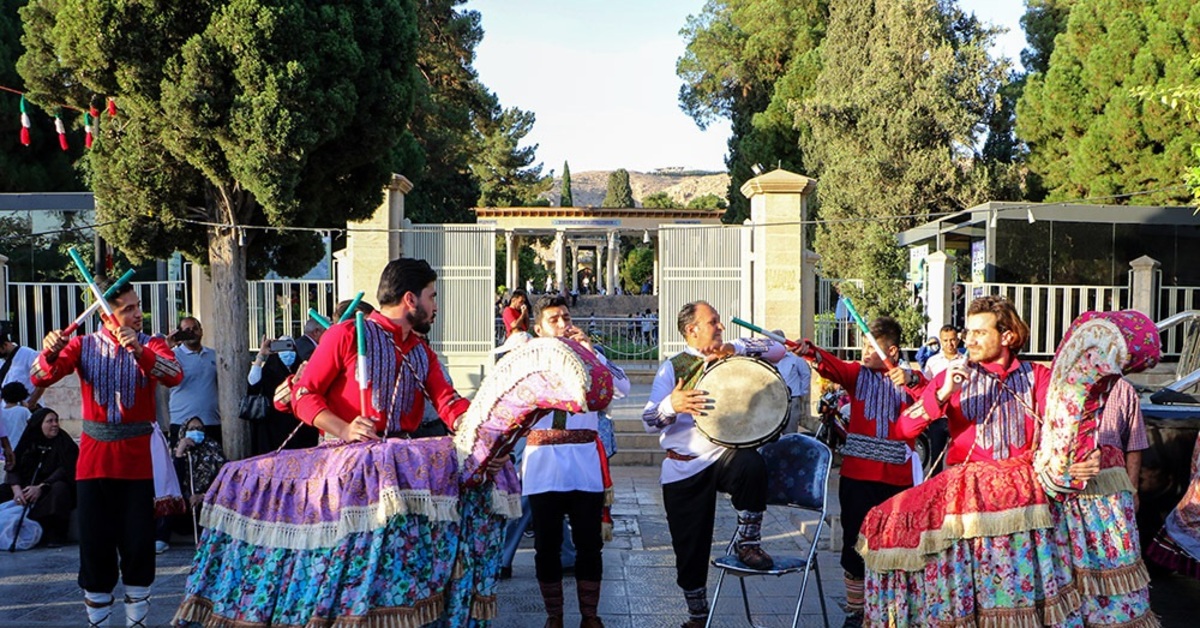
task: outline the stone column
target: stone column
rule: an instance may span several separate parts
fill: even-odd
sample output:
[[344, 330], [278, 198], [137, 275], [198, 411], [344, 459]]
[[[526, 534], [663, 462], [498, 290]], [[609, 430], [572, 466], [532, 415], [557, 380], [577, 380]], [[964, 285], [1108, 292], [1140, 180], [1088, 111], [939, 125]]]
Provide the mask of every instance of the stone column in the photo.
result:
[[571, 275], [572, 277], [571, 290], [579, 291], [579, 261], [578, 253], [579, 247], [577, 243], [571, 241], [570, 245], [571, 253]]
[[780, 168], [745, 182], [740, 191], [750, 200], [752, 233], [753, 263], [750, 280], [752, 284], [750, 310], [751, 321], [766, 329], [780, 329], [789, 337], [799, 337], [803, 330], [812, 328], [815, 309], [815, 289], [804, 293], [802, 277], [805, 266], [812, 263], [805, 254], [808, 248], [802, 223], [807, 217], [807, 197], [816, 190], [816, 180]]
[[339, 280], [337, 286], [337, 298], [341, 300], [352, 299], [358, 291], [365, 291], [368, 299], [373, 299], [383, 269], [389, 261], [402, 256], [401, 229], [404, 219], [404, 196], [413, 189], [413, 184], [402, 175], [394, 174], [385, 191], [384, 200], [371, 217], [359, 222], [348, 223], [345, 252], [340, 264]]
[[[596, 254], [595, 261], [592, 265], [594, 270], [592, 282], [593, 281], [596, 294], [600, 294], [605, 289], [608, 277], [607, 264], [608, 244], [598, 244], [596, 247]], [[601, 261], [605, 262], [604, 268], [600, 266]]]
[[514, 254], [515, 250], [514, 245], [515, 238], [512, 230], [505, 230], [505, 286], [509, 292], [517, 288], [515, 284], [516, 279], [515, 266], [514, 260], [516, 256]]
[[0, 254], [0, 318], [7, 320], [12, 319], [8, 306], [8, 281], [7, 277], [6, 264], [9, 259], [7, 256]]
[[926, 257], [926, 269], [927, 273], [926, 284], [927, 295], [926, 310], [929, 320], [926, 329], [925, 338], [938, 337], [941, 327], [952, 322], [951, 308], [953, 301], [953, 270], [949, 262], [949, 258], [944, 252], [939, 250]]
[[1158, 291], [1157, 270], [1161, 263], [1146, 255], [1129, 262], [1132, 269], [1130, 284], [1130, 308], [1141, 312], [1153, 320], [1157, 318], [1157, 301]]
[[608, 284], [610, 288], [610, 294], [615, 294], [619, 281], [620, 238], [616, 231], [608, 233]]
[[554, 248], [556, 289], [561, 293], [566, 290], [565, 280], [566, 262], [566, 250], [564, 234], [562, 230], [558, 230], [555, 235]]

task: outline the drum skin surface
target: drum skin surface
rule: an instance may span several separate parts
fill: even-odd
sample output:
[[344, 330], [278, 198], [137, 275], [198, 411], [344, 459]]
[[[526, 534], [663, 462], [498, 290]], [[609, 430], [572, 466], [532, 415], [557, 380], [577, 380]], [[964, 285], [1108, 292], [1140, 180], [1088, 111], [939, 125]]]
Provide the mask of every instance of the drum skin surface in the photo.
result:
[[785, 382], [773, 366], [761, 360], [742, 356], [733, 356], [713, 362], [697, 382], [696, 389], [706, 391], [714, 407], [704, 416], [693, 416], [696, 427], [713, 443], [732, 448], [753, 448], [770, 441], [781, 433], [788, 421], [790, 394]]

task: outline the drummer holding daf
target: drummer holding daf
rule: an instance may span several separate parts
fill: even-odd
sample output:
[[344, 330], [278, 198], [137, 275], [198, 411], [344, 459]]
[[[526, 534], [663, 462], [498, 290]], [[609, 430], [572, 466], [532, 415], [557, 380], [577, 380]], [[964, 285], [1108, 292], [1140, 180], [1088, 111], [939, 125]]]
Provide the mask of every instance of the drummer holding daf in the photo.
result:
[[712, 409], [713, 400], [695, 386], [708, 361], [736, 355], [759, 358], [775, 364], [786, 355], [785, 347], [768, 339], [739, 339], [725, 343], [720, 314], [707, 302], [699, 301], [684, 305], [677, 317], [677, 327], [688, 347], [662, 364], [657, 372], [643, 416], [646, 432], [659, 434], [660, 444], [667, 452], [661, 474], [664, 503], [676, 559], [677, 583], [684, 591], [689, 617], [686, 628], [703, 626], [709, 613], [706, 585], [710, 549], [712, 542], [717, 491], [728, 492], [738, 515], [738, 539], [735, 549], [739, 560], [753, 569], [771, 569], [774, 561], [760, 546], [762, 517], [766, 506], [767, 465], [754, 448], [730, 449], [709, 441], [697, 428], [692, 417]]

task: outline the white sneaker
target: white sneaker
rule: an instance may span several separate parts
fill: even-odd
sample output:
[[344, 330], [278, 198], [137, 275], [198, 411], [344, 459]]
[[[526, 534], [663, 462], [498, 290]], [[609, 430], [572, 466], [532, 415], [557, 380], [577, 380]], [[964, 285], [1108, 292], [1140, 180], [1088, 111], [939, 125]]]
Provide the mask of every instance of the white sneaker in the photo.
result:
[[156, 554], [162, 554], [170, 549], [170, 545], [166, 542], [159, 540], [155, 542], [155, 550]]

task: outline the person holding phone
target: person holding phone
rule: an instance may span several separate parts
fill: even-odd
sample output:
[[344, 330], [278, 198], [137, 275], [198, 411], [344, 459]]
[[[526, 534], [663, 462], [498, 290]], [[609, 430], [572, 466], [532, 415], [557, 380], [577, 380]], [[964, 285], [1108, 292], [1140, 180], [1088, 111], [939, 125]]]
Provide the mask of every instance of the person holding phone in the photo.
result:
[[[247, 377], [249, 394], [262, 394], [272, 398], [277, 387], [297, 372], [301, 364], [295, 342], [291, 337], [285, 336], [272, 340], [263, 336], [258, 353]], [[310, 426], [302, 426], [290, 440], [288, 439], [299, 422], [296, 416], [289, 411], [282, 411], [273, 404], [268, 404], [265, 420], [256, 423], [252, 435], [252, 450], [255, 455], [272, 452], [282, 446], [288, 449], [308, 448], [318, 444], [319, 432]]]
[[207, 438], [218, 444], [222, 444], [222, 432], [220, 419], [216, 359], [215, 350], [202, 345], [203, 329], [199, 320], [192, 315], [181, 319], [176, 330], [167, 336], [168, 343], [172, 346], [175, 358], [183, 369], [182, 383], [170, 390], [169, 410], [170, 422], [168, 437], [172, 449], [178, 444], [180, 433], [185, 422], [193, 417], [199, 417], [204, 424]]

